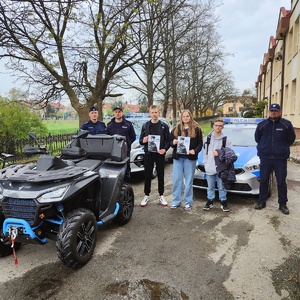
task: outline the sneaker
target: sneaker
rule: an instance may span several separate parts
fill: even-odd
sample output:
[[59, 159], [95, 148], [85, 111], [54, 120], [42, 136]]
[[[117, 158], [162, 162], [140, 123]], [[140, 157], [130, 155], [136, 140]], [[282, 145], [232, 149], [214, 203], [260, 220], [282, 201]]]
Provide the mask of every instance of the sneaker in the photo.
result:
[[146, 196], [146, 194], [141, 202], [140, 206], [144, 207], [148, 204], [149, 200], [149, 196]]
[[221, 204], [221, 209], [225, 212], [229, 212], [230, 211], [227, 205], [227, 201], [222, 201]]
[[289, 214], [289, 210], [286, 205], [287, 204], [280, 204], [279, 206], [279, 210], [281, 210], [283, 214]]
[[159, 203], [163, 206], [168, 206], [168, 204], [163, 195], [162, 194], [159, 198]]
[[192, 206], [190, 204], [186, 204], [184, 207], [185, 210], [188, 211], [192, 209]]
[[178, 206], [173, 204], [169, 207], [172, 209], [176, 209]]
[[206, 210], [207, 211], [211, 209], [212, 207], [213, 209], [213, 201], [212, 200], [208, 200], [206, 204], [203, 208], [203, 210]]

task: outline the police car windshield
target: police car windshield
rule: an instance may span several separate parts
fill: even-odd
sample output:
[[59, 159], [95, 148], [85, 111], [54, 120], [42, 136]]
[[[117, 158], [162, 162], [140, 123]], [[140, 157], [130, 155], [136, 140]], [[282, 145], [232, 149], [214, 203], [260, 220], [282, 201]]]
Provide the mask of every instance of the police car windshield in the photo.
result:
[[[144, 118], [136, 119], [128, 118], [128, 120], [132, 122], [136, 135], [138, 135], [138, 137], [141, 133], [142, 125], [151, 119], [149, 118]], [[168, 123], [165, 119], [161, 118], [159, 118], [162, 122], [166, 123], [169, 127], [170, 129], [170, 124], [168, 124]]]
[[141, 133], [142, 125], [150, 119], [144, 120], [146, 119], [141, 120], [143, 119], [139, 120], [132, 120], [128, 119], [132, 122], [136, 135], [140, 135]]
[[252, 146], [256, 146], [256, 143], [254, 138], [255, 128], [254, 126], [249, 127], [239, 126], [232, 127], [229, 125], [230, 126], [225, 126], [223, 130], [223, 134], [227, 136], [232, 142], [234, 146], [243, 146], [247, 147]]

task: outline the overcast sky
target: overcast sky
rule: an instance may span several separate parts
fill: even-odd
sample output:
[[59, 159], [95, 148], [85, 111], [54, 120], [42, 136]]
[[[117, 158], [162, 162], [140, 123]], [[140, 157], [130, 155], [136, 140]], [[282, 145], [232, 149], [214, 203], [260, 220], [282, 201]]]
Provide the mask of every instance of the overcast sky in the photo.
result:
[[231, 53], [235, 56], [228, 58], [228, 62], [226, 66], [227, 70], [232, 72], [235, 80], [235, 85], [241, 93], [246, 89], [254, 89], [255, 83], [259, 74], [259, 70], [260, 66], [263, 62], [264, 53], [268, 51], [270, 36], [276, 36], [276, 30], [280, 11], [280, 7], [284, 7], [288, 10], [291, 9], [291, 0], [261, 0], [257, 1], [241, 0], [223, 0], [223, 4], [217, 10], [217, 15], [221, 18], [219, 30], [223, 40], [222, 44], [226, 47], [227, 52]]
[[[227, 52], [231, 53], [235, 56], [228, 58], [228, 62], [226, 66], [227, 70], [232, 72], [235, 80], [235, 85], [241, 93], [246, 89], [254, 89], [254, 85], [258, 75], [260, 65], [263, 61], [263, 56], [268, 50], [270, 36], [275, 36], [279, 14], [280, 7], [291, 8], [291, 0], [261, 0], [257, 1], [243, 0], [221, 0], [225, 3], [217, 9], [216, 13], [221, 19], [219, 26], [219, 32], [222, 38], [222, 43], [225, 47]], [[10, 89], [14, 87], [20, 88], [6, 72], [3, 64], [0, 60], [0, 95], [5, 96]]]

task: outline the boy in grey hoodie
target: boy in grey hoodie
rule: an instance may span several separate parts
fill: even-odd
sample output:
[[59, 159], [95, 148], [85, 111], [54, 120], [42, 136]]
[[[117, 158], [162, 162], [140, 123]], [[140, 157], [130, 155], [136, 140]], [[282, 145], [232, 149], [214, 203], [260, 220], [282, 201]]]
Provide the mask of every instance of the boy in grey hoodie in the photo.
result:
[[[227, 201], [227, 193], [226, 189], [223, 184], [222, 179], [218, 177], [215, 160], [215, 156], [218, 156], [218, 149], [225, 147], [224, 142], [224, 136], [222, 132], [224, 125], [224, 121], [219, 119], [214, 121], [213, 131], [210, 135], [210, 141], [208, 144], [208, 135], [204, 139], [204, 144], [202, 153], [203, 155], [203, 162], [205, 169], [207, 182], [208, 186], [207, 193], [207, 202], [203, 209], [209, 211], [213, 206], [213, 202], [215, 198], [215, 182], [217, 182], [218, 189], [219, 193], [219, 199], [221, 202], [221, 207], [225, 212], [229, 212]], [[232, 148], [232, 142], [226, 138], [226, 147]]]

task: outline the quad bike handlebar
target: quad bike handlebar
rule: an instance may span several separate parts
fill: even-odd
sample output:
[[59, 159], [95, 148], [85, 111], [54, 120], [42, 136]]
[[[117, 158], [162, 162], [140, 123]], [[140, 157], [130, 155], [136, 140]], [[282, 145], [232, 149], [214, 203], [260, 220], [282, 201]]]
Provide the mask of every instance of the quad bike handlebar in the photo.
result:
[[2, 169], [4, 168], [7, 160], [8, 159], [14, 156], [13, 154], [1, 153], [0, 161], [2, 162]]

